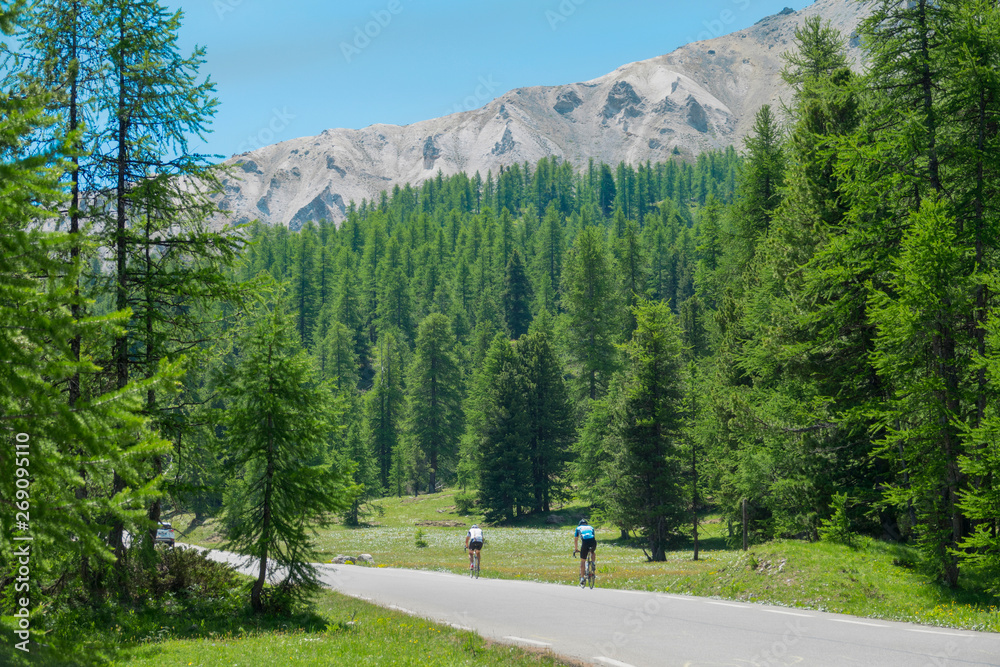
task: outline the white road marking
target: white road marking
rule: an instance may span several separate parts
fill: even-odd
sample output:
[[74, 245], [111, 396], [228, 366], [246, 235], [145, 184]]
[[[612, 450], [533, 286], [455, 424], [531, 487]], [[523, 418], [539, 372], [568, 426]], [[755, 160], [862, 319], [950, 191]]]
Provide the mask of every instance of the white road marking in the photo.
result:
[[954, 632], [950, 632], [938, 630], [922, 629], [910, 628], [906, 628], [907, 631], [931, 634], [944, 635], [963, 637], [967, 638], [973, 636], [967, 634]]
[[737, 608], [744, 609], [748, 608], [746, 605], [721, 602], [716, 601], [706, 600], [706, 603], [720, 606], [724, 606]]
[[512, 636], [504, 636], [503, 639], [505, 639], [517, 642], [524, 643], [531, 645], [543, 647], [547, 647], [553, 645], [550, 643], [544, 642]]
[[803, 617], [812, 618], [813, 616], [809, 614], [788, 611], [772, 609], [762, 609], [762, 611], [779, 614], [789, 615]]
[[697, 598], [689, 596], [672, 595], [664, 594], [659, 594], [658, 597], [669, 599], [687, 601], [702, 601]]
[[828, 619], [834, 622], [846, 623], [861, 625], [883, 628], [889, 627], [889, 626], [882, 624], [851, 620], [836, 618]]
[[460, 630], [465, 631], [474, 631], [473, 628], [457, 624], [449, 623], [450, 627]]
[[604, 664], [610, 665], [614, 667], [634, 667], [633, 665], [613, 659], [600, 656], [597, 656], [592, 659]]

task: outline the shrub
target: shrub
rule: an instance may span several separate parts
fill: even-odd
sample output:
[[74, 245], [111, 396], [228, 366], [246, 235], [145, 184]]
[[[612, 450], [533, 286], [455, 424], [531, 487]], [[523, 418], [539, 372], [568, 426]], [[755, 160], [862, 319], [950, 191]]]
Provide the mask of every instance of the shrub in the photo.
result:
[[850, 520], [847, 512], [849, 499], [847, 494], [838, 493], [833, 496], [831, 503], [833, 514], [830, 519], [823, 520], [818, 530], [821, 539], [850, 546], [853, 546], [853, 535], [850, 528]]
[[416, 547], [420, 548], [424, 548], [430, 546], [426, 539], [425, 533], [423, 529], [417, 529], [415, 537], [415, 543]]
[[475, 494], [468, 492], [459, 492], [454, 496], [455, 506], [459, 513], [464, 514], [471, 514], [476, 503], [476, 498]]

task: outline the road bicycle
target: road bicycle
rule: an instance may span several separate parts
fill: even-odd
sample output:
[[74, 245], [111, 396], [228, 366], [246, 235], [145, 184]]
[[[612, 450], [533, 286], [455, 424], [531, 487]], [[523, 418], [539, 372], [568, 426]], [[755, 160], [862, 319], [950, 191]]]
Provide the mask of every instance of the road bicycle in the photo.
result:
[[[585, 576], [583, 581], [581, 584], [581, 588], [589, 586], [590, 590], [594, 588], [596, 576], [596, 551], [592, 549], [588, 554], [585, 567]], [[575, 558], [579, 554], [579, 550], [574, 550], [573, 554]]]
[[470, 569], [470, 577], [478, 579], [480, 572], [480, 553], [477, 551], [472, 551], [472, 566]]

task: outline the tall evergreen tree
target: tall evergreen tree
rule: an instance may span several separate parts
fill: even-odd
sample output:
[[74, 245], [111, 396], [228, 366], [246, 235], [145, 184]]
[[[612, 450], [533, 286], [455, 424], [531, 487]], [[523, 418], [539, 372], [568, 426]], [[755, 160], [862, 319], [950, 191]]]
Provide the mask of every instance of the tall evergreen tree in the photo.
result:
[[572, 405], [565, 385], [561, 366], [546, 332], [535, 330], [520, 339], [515, 345], [518, 361], [517, 371], [522, 377], [523, 404], [521, 415], [525, 428], [525, 450], [531, 465], [532, 511], [550, 511], [553, 498], [558, 497], [565, 482], [564, 475], [565, 465], [569, 457], [569, 448], [574, 434]]
[[739, 278], [753, 260], [755, 245], [768, 231], [772, 214], [780, 203], [786, 161], [777, 120], [770, 106], [765, 104], [756, 114], [752, 131], [746, 140], [747, 155], [744, 162], [735, 204], [730, 214], [732, 233], [734, 240], [731, 268]]
[[[136, 383], [97, 398], [84, 388], [71, 403], [66, 397], [66, 383], [73, 377], [91, 378], [102, 370], [91, 361], [77, 359], [73, 341], [112, 335], [125, 328], [127, 312], [79, 319], [72, 308], [84, 304], [76, 288], [81, 266], [80, 254], [72, 252], [82, 244], [74, 235], [44, 231], [39, 224], [66, 199], [61, 185], [69, 163], [63, 157], [72, 151], [72, 141], [53, 127], [54, 119], [45, 112], [52, 100], [35, 85], [22, 88], [0, 90], [0, 243], [0, 353], [5, 361], [0, 367], [0, 418], [9, 436], [8, 453], [0, 458], [0, 493], [9, 503], [20, 502], [20, 512], [30, 503], [32, 552], [45, 557], [33, 559], [29, 593], [33, 600], [58, 579], [73, 580], [82, 563], [107, 560], [110, 556], [103, 538], [114, 520], [136, 531], [145, 527], [143, 506], [157, 490], [156, 484], [146, 485], [140, 474], [146, 455], [163, 452], [168, 444], [156, 436], [142, 410], [145, 393], [177, 379], [179, 368], [165, 368], [154, 381]], [[0, 540], [0, 566], [13, 572], [15, 546], [22, 547], [28, 542], [16, 542], [15, 512], [4, 512]], [[80, 488], [108, 488], [114, 471], [133, 484], [115, 498], [96, 492], [80, 503]], [[6, 5], [0, 9], [0, 35], [13, 34], [15, 13]], [[16, 469], [30, 471], [28, 488], [14, 482], [24, 478]], [[12, 577], [3, 595], [14, 594]]]
[[683, 360], [679, 326], [666, 304], [645, 302], [636, 308], [637, 328], [631, 340], [625, 347], [627, 362], [621, 378], [622, 385], [613, 408], [613, 437], [618, 444], [615, 450], [616, 484], [612, 493], [622, 510], [625, 523], [640, 527], [648, 545], [650, 560], [665, 560], [665, 549], [682, 524], [685, 505], [681, 466], [683, 429], [685, 417], [682, 374]]
[[426, 457], [429, 467], [428, 490], [436, 492], [437, 474], [444, 471], [457, 454], [464, 418], [462, 406], [463, 392], [462, 374], [454, 352], [456, 342], [447, 317], [437, 313], [428, 316], [420, 325], [413, 360], [407, 374], [407, 404], [406, 435], [416, 450]]
[[616, 329], [614, 287], [610, 273], [609, 261], [600, 228], [588, 227], [580, 232], [568, 254], [563, 274], [563, 306], [566, 310], [568, 353], [576, 362], [581, 394], [592, 400], [602, 396], [615, 366], [614, 336]]
[[[108, 0], [102, 7], [100, 33], [108, 71], [95, 102], [94, 117], [105, 119], [94, 140], [95, 192], [105, 222], [102, 234], [113, 268], [114, 309], [133, 308], [137, 317], [115, 339], [112, 351], [116, 388], [123, 390], [134, 376], [151, 378], [160, 359], [176, 358], [186, 347], [192, 347], [201, 336], [191, 301], [213, 299], [229, 293], [230, 286], [222, 278], [221, 267], [239, 245], [238, 239], [207, 231], [206, 218], [216, 209], [208, 196], [218, 188], [218, 176], [203, 157], [188, 151], [189, 138], [204, 133], [217, 105], [212, 82], [199, 79], [199, 69], [205, 58], [205, 49], [197, 48], [187, 57], [181, 55], [177, 43], [182, 12], [170, 14], [156, 0]], [[186, 317], [188, 326], [178, 338], [165, 337], [158, 327], [180, 315]], [[118, 558], [119, 572], [124, 568], [123, 526], [119, 523], [112, 529], [110, 540]], [[161, 412], [169, 406], [158, 404], [155, 391], [147, 394], [147, 410]], [[113, 482], [113, 493], [124, 491], [126, 482], [119, 474]], [[155, 478], [163, 463], [154, 456], [151, 474]], [[158, 520], [159, 503], [150, 506], [150, 519]], [[176, 347], [165, 344], [180, 339]]]
[[365, 394], [365, 416], [370, 442], [370, 448], [376, 460], [380, 484], [386, 492], [393, 490], [398, 493], [402, 491], [391, 484], [392, 465], [399, 443], [399, 435], [405, 410], [404, 377], [406, 362], [406, 344], [390, 331], [379, 337], [373, 362], [374, 376], [372, 389]]
[[286, 571], [283, 587], [288, 593], [304, 596], [318, 586], [318, 575], [312, 564], [315, 558], [311, 530], [329, 524], [330, 513], [345, 512], [355, 491], [350, 470], [327, 465], [308, 465], [309, 461], [321, 460], [330, 432], [337, 427], [337, 415], [328, 392], [320, 385], [309, 357], [298, 346], [297, 335], [280, 304], [270, 312], [265, 309], [250, 313], [241, 345], [242, 356], [228, 374], [225, 393], [230, 402], [225, 421], [225, 435], [229, 456], [227, 467], [234, 486], [232, 500], [225, 508], [229, 547], [256, 560], [259, 572], [251, 590], [251, 604], [256, 612], [264, 610], [263, 589], [271, 563]]
[[479, 469], [479, 504], [489, 521], [510, 520], [532, 504], [532, 464], [527, 444], [529, 433], [523, 411], [526, 407], [525, 380], [519, 361], [508, 339], [503, 334], [497, 334], [489, 348], [482, 366], [474, 380], [470, 412], [470, 433]]
[[531, 322], [531, 313], [532, 289], [524, 268], [519, 251], [515, 249], [507, 262], [504, 289], [501, 300], [507, 330], [512, 338], [516, 339], [527, 333]]

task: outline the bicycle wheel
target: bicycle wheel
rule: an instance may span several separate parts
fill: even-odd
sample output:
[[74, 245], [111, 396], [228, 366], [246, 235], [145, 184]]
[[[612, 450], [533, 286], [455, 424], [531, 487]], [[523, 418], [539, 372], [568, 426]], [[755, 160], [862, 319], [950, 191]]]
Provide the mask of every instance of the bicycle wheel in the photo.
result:
[[588, 582], [589, 588], [593, 589], [595, 584], [596, 572], [595, 574], [596, 566], [594, 560], [588, 559], [587, 573], [588, 577]]
[[474, 578], [478, 579], [480, 571], [480, 556], [478, 553], [474, 555]]

